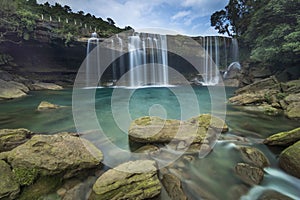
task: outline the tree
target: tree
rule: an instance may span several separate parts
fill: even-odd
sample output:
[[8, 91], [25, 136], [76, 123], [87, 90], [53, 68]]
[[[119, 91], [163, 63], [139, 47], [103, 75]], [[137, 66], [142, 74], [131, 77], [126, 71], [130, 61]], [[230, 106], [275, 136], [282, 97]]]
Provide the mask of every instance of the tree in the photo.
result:
[[67, 13], [71, 13], [72, 11], [72, 10], [69, 6], [65, 5], [63, 8]]
[[211, 19], [211, 25], [215, 27], [215, 29], [219, 31], [218, 32], [222, 34], [226, 33], [230, 36], [234, 35], [239, 36], [243, 34], [247, 28], [249, 21], [254, 10], [258, 5], [261, 1], [253, 0], [230, 0], [228, 4], [225, 8], [225, 10], [216, 11], [216, 12], [212, 14]]
[[84, 12], [83, 11], [79, 11], [77, 12], [78, 14], [83, 16], [84, 14]]
[[225, 10], [221, 10], [216, 12], [212, 15], [210, 21], [211, 19], [211, 26], [214, 26], [217, 31], [218, 29], [218, 33], [222, 34], [226, 33], [229, 35], [227, 36], [232, 36], [232, 31], [231, 33], [229, 29], [230, 23], [226, 14], [226, 12]]
[[114, 25], [116, 23], [112, 20], [114, 19], [108, 18], [107, 19], [107, 20], [110, 25]]

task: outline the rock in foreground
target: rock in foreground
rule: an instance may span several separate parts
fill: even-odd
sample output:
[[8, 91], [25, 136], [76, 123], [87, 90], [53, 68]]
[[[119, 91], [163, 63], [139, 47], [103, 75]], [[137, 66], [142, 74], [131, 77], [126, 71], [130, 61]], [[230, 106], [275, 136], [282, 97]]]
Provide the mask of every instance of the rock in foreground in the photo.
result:
[[264, 140], [264, 144], [270, 145], [287, 146], [288, 146], [300, 140], [300, 127], [289, 131], [282, 132], [272, 135]]
[[12, 172], [9, 165], [2, 160], [0, 160], [0, 199], [15, 199], [20, 190], [19, 185], [15, 180]]
[[25, 143], [33, 134], [32, 132], [26, 129], [22, 128], [18, 129], [0, 129], [0, 152], [7, 151], [9, 151], [21, 144]]
[[99, 166], [103, 158], [102, 153], [88, 141], [77, 137], [71, 136], [66, 133], [49, 136], [50, 135], [35, 135], [28, 141], [9, 152], [7, 156], [8, 163], [12, 166], [14, 172], [21, 185], [28, 185], [32, 184], [37, 176], [40, 175], [45, 176], [63, 173], [64, 178], [72, 177], [80, 170], [92, 168]]
[[130, 200], [141, 199], [150, 199], [159, 195], [161, 190], [161, 186], [159, 180], [157, 176], [157, 170], [155, 166], [155, 162], [148, 160], [139, 160], [135, 161], [131, 161], [120, 165], [113, 169], [109, 170], [99, 177], [93, 187], [93, 193], [90, 197], [90, 200], [106, 200], [108, 199], [113, 200], [126, 199]]
[[296, 177], [300, 178], [300, 141], [298, 141], [298, 142], [284, 150], [280, 155], [279, 158], [279, 166], [283, 169], [288, 173]]

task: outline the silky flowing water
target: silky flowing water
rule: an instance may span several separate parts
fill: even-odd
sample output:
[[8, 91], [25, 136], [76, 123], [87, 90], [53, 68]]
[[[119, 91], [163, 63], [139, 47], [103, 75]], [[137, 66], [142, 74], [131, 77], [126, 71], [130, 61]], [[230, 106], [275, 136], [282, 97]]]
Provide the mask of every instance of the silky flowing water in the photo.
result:
[[[95, 105], [98, 121], [106, 136], [118, 147], [126, 150], [130, 149], [126, 131], [122, 130], [115, 121], [112, 109], [119, 112], [117, 118], [128, 117], [128, 113], [123, 113], [124, 107], [128, 101], [125, 94], [132, 91], [133, 93], [129, 101], [129, 114], [132, 119], [147, 115], [156, 115], [167, 118], [174, 119], [181, 119], [182, 109], [178, 100], [175, 94], [185, 95], [187, 102], [191, 96], [185, 86], [171, 88], [173, 89], [154, 87], [133, 90], [122, 88], [98, 88], [95, 97]], [[289, 175], [282, 171], [278, 166], [277, 159], [281, 149], [277, 148], [269, 148], [261, 143], [262, 139], [277, 132], [294, 128], [299, 126], [298, 122], [289, 120], [282, 116], [267, 116], [262, 114], [247, 112], [238, 109], [233, 106], [227, 106], [226, 122], [230, 129], [228, 135], [236, 135], [245, 137], [247, 141], [245, 145], [253, 146], [261, 150], [269, 158], [271, 165], [269, 168], [265, 168], [265, 176], [263, 181], [260, 186], [250, 187], [246, 186], [250, 191], [240, 198], [249, 200], [257, 199], [262, 192], [269, 189], [275, 190], [284, 194], [294, 199], [300, 198], [300, 180]], [[218, 141], [211, 153], [202, 159], [195, 156], [195, 160], [191, 161], [180, 159], [174, 162], [170, 168], [172, 172], [182, 180], [184, 190], [191, 199], [200, 199], [200, 195], [205, 195], [211, 199], [236, 199], [237, 191], [243, 184], [234, 173], [234, 167], [237, 163], [242, 161], [236, 144], [232, 141]], [[66, 131], [72, 132], [76, 130], [72, 113], [72, 89], [67, 89], [60, 91], [41, 91], [31, 92], [29, 96], [19, 99], [8, 101], [2, 101], [0, 105], [0, 128], [28, 128], [34, 132], [46, 134], [53, 134], [57, 132]], [[210, 113], [211, 105], [209, 91], [207, 87], [193, 87], [199, 103], [200, 113]], [[55, 104], [67, 106], [59, 109], [46, 111], [41, 112], [37, 111], [37, 106], [42, 101], [48, 101]], [[234, 88], [226, 88], [227, 98], [233, 95]], [[184, 109], [191, 110], [191, 115], [194, 114], [193, 109], [193, 104]], [[165, 195], [160, 199], [168, 199]], [[90, 100], [83, 100], [83, 104]], [[222, 101], [222, 97], [213, 97], [218, 98]]]

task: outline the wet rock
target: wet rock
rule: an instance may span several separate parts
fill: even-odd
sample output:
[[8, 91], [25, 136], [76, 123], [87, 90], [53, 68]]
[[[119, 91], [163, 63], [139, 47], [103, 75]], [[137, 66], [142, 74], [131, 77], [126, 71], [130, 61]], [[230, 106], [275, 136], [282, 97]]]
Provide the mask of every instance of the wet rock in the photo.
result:
[[24, 84], [13, 81], [5, 81], [0, 79], [0, 99], [11, 99], [18, 98], [26, 96], [28, 91], [29, 91], [28, 86], [27, 88]]
[[245, 163], [238, 163], [235, 167], [235, 172], [238, 177], [245, 183], [251, 185], [256, 185], [260, 184], [263, 179], [264, 175], [264, 173], [262, 169], [261, 168], [255, 167]]
[[264, 191], [263, 194], [261, 194], [258, 198], [258, 200], [291, 200], [293, 199], [279, 192], [272, 190], [266, 190], [268, 191]]
[[[204, 114], [199, 116], [192, 118], [186, 121], [172, 120], [168, 119], [166, 120], [158, 117], [148, 116], [142, 117], [135, 120], [131, 123], [128, 133], [129, 133], [129, 139], [135, 142], [144, 143], [161, 143], [178, 142], [178, 143], [182, 141], [188, 144], [195, 143], [202, 143], [207, 136], [209, 137], [219, 131], [224, 132], [228, 131], [228, 128], [224, 121], [216, 117], [214, 117], [208, 114]], [[189, 146], [183, 143], [179, 146]]]
[[251, 84], [239, 89], [235, 92], [237, 94], [241, 94], [245, 93], [254, 92], [254, 93], [260, 90], [268, 89], [272, 89], [279, 90], [281, 89], [278, 81], [275, 77], [276, 76], [272, 76], [268, 78], [266, 78]]
[[26, 129], [22, 128], [18, 129], [0, 129], [0, 152], [7, 151], [9, 151], [18, 146], [28, 141], [33, 134], [32, 132]]
[[92, 168], [99, 166], [103, 158], [101, 151], [96, 148], [93, 144], [84, 139], [72, 136], [68, 134], [58, 134], [54, 135], [35, 135], [30, 140], [8, 152], [7, 158], [8, 162], [13, 168], [16, 177], [21, 185], [31, 185], [39, 175], [43, 176], [61, 174], [65, 178], [71, 177], [77, 174], [80, 170]]
[[249, 189], [246, 185], [242, 184], [238, 185], [235, 185], [230, 188], [228, 192], [228, 196], [230, 197], [230, 200], [240, 200], [242, 196], [248, 193]]
[[250, 106], [237, 106], [236, 108], [240, 109], [240, 110], [252, 112], [263, 113], [267, 115], [273, 116], [278, 115], [281, 113], [281, 110], [272, 106], [273, 105], [264, 104], [263, 105], [255, 106], [254, 105]]
[[42, 101], [38, 106], [37, 110], [40, 111], [54, 109], [60, 108], [61, 106], [47, 102], [48, 101]]
[[215, 130], [220, 131], [223, 133], [227, 132], [228, 131], [228, 127], [223, 120], [217, 117], [213, 116], [209, 114], [204, 114], [188, 119], [187, 122], [189, 122], [193, 124], [195, 124], [200, 127], [204, 127], [206, 130], [210, 128]]
[[288, 146], [300, 140], [300, 127], [289, 131], [287, 131], [281, 132], [270, 136], [264, 140], [264, 144], [270, 145], [287, 146]]
[[19, 185], [14, 178], [14, 176], [9, 165], [4, 161], [0, 159], [0, 199], [15, 199], [19, 192], [20, 192], [20, 188]]
[[201, 130], [196, 130], [199, 128], [196, 126], [186, 122], [182, 122], [178, 120], [165, 120], [158, 117], [147, 116], [145, 117], [139, 118], [133, 121], [130, 126], [128, 133], [129, 133], [129, 139], [136, 142], [143, 143], [167, 143], [172, 141], [192, 140], [201, 142], [205, 138], [206, 134], [206, 130], [200, 127]]
[[56, 189], [58, 188], [62, 181], [60, 176], [58, 175], [54, 175], [56, 176], [44, 176], [37, 179], [36, 182], [31, 185], [28, 186], [23, 189], [21, 194], [20, 195], [19, 200], [39, 199], [45, 199], [41, 197], [43, 197], [47, 195], [48, 194], [55, 192]]
[[279, 166], [288, 173], [296, 177], [300, 178], [300, 141], [298, 141], [298, 142], [289, 147], [282, 152], [279, 157]]
[[96, 177], [89, 177], [86, 181], [78, 183], [78, 184], [71, 188], [67, 191], [62, 199], [63, 200], [72, 200], [76, 199], [80, 200], [84, 200], [88, 199], [90, 192], [91, 189], [90, 188], [94, 185], [92, 184], [96, 181]]
[[292, 119], [300, 119], [300, 101], [298, 102], [294, 102], [288, 105], [285, 111], [285, 115], [289, 118]]
[[33, 84], [32, 85], [32, 89], [35, 90], [59, 90], [63, 89], [63, 87], [53, 83], [37, 82]]
[[161, 190], [161, 186], [159, 180], [157, 176], [157, 171], [155, 165], [155, 161], [147, 160], [138, 160], [136, 161], [131, 161], [120, 165], [113, 169], [109, 170], [99, 177], [93, 187], [93, 192], [89, 199], [92, 200], [105, 200], [109, 199], [113, 200], [122, 199], [148, 199], [153, 198], [159, 195]]
[[170, 198], [170, 199], [175, 200], [187, 200], [187, 197], [184, 192], [182, 188], [182, 185], [180, 179], [175, 176], [176, 175], [170, 174], [164, 174], [163, 176], [162, 183], [168, 194]]
[[146, 145], [141, 147], [135, 151], [133, 152], [138, 153], [144, 153], [148, 155], [154, 155], [154, 154], [156, 155], [160, 153], [160, 148], [154, 145]]
[[260, 168], [268, 167], [270, 165], [269, 161], [263, 153], [259, 150], [253, 147], [245, 146], [240, 146], [239, 149], [242, 155], [244, 162], [248, 163]]

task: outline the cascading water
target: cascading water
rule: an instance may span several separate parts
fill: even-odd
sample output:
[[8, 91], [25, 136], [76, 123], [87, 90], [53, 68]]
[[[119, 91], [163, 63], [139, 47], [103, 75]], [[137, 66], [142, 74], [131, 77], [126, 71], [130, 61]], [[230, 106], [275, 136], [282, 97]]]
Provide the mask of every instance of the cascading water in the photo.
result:
[[[111, 74], [107, 80], [115, 82], [118, 81], [128, 70], [128, 76], [120, 82], [120, 86], [138, 87], [150, 85], [169, 86], [168, 59], [168, 53], [167, 36], [163, 35], [146, 33], [135, 33], [129, 36], [127, 35], [119, 37], [119, 35], [112, 39], [108, 40], [108, 47], [112, 49], [112, 58], [116, 58], [114, 62], [111, 65]], [[237, 40], [228, 37], [212, 36], [206, 36], [201, 38], [201, 42], [203, 50], [202, 56], [202, 67], [200, 71], [202, 78], [197, 80], [197, 82], [203, 85], [217, 85], [221, 77], [219, 70], [220, 69], [225, 71], [223, 77], [225, 77], [228, 71], [234, 68], [240, 69], [240, 65], [238, 62], [238, 45]], [[99, 40], [96, 33], [93, 33], [91, 38], [88, 40], [87, 55], [86, 85], [89, 86], [91, 81], [91, 77], [100, 74], [100, 50], [98, 53], [99, 44]], [[96, 47], [98, 52], [93, 56], [95, 60], [92, 65], [89, 52]], [[122, 54], [128, 50], [128, 54]]]
[[169, 84], [168, 73], [168, 61], [167, 40], [166, 35], [148, 34], [141, 34], [139, 35], [129, 36], [128, 45], [129, 57], [130, 81], [130, 87], [136, 87], [148, 85], [153, 85], [166, 86]]
[[[231, 69], [236, 68], [240, 69], [240, 65], [238, 61], [238, 44], [236, 39], [226, 37], [214, 36], [207, 36], [202, 38], [202, 47], [204, 51], [203, 55], [202, 68], [202, 81], [199, 82], [203, 85], [218, 85], [220, 78], [219, 68], [221, 67], [225, 68], [225, 72], [223, 77], [226, 77], [227, 72]], [[228, 51], [230, 53], [228, 56]]]
[[[92, 37], [88, 39], [87, 48], [86, 67], [86, 87], [92, 86], [91, 85], [92, 81], [96, 81], [98, 80], [93, 80], [97, 78], [97, 75], [101, 74], [100, 73], [100, 59], [99, 42], [99, 38], [97, 38], [97, 33], [93, 32], [95, 33], [92, 33]], [[90, 53], [95, 47], [97, 52], [98, 53], [91, 55]], [[94, 56], [95, 54], [96, 58]]]
[[233, 38], [232, 41], [231, 46], [232, 58], [231, 62], [228, 66], [226, 70], [223, 75], [223, 78], [227, 78], [226, 77], [229, 71], [230, 72], [232, 69], [236, 69], [241, 70], [241, 66], [239, 62], [239, 55], [238, 42], [236, 38]]

